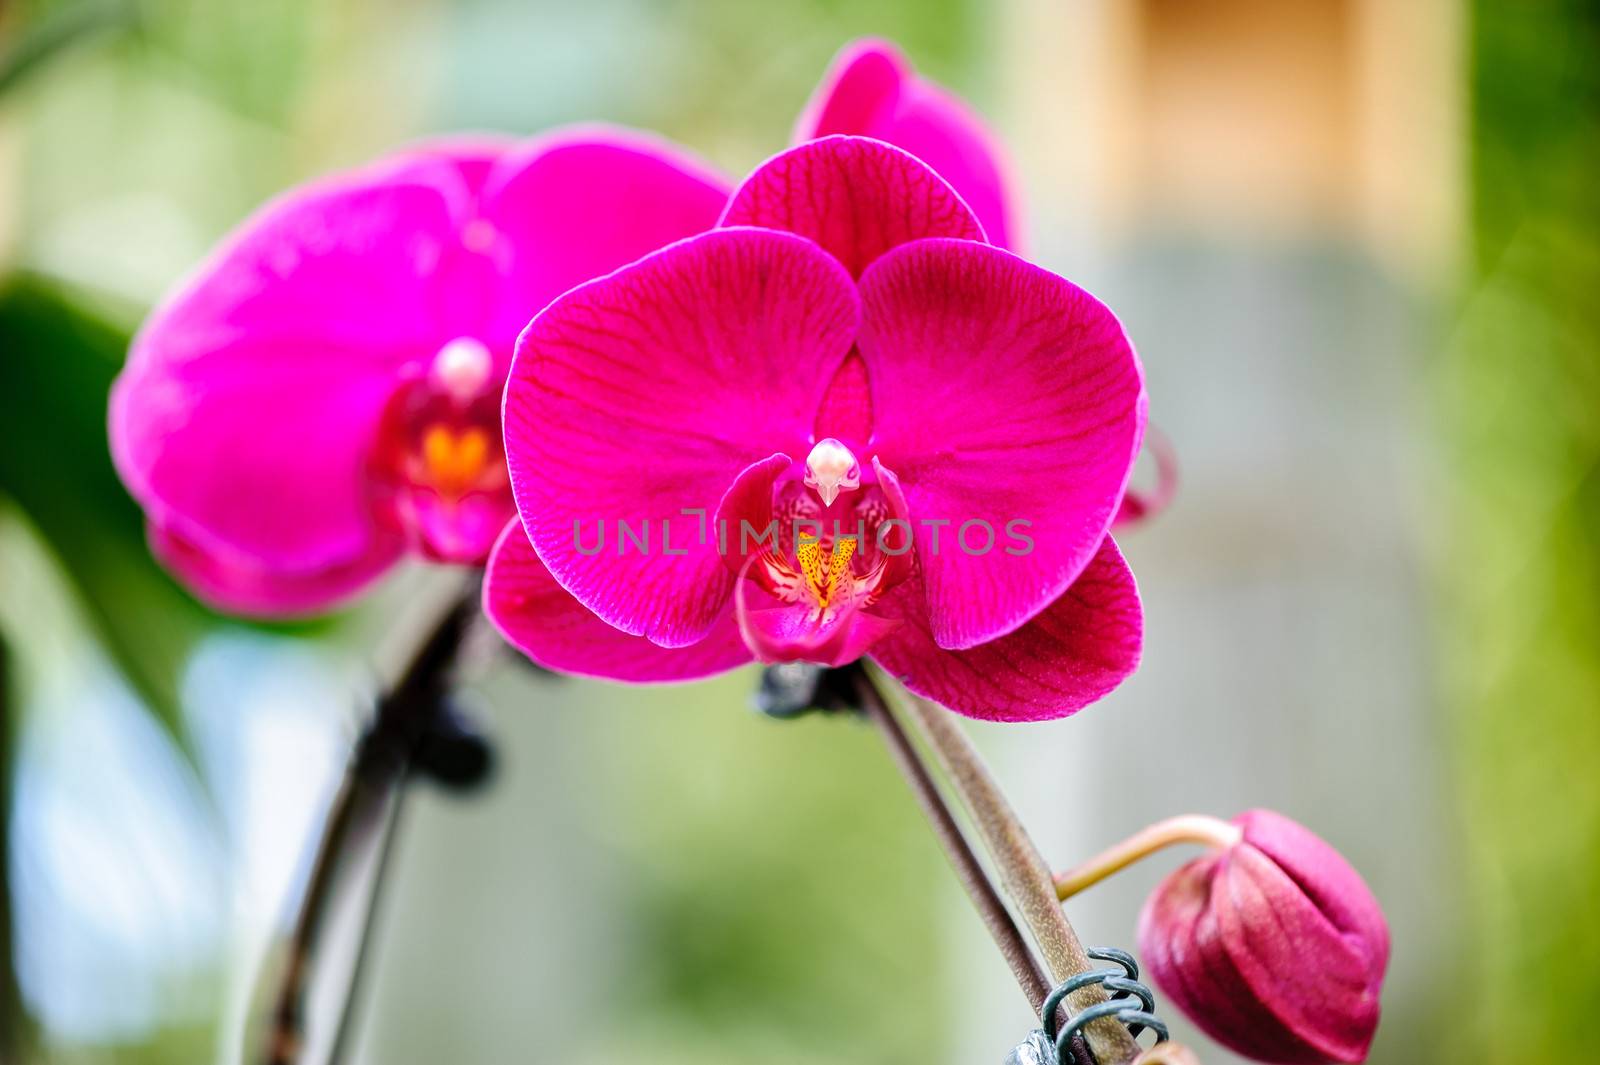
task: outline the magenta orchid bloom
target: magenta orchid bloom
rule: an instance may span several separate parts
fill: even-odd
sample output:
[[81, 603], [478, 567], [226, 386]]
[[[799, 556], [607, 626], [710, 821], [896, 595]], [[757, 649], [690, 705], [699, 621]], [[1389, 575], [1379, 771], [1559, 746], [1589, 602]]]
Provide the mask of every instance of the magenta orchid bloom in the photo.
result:
[[111, 449], [123, 480], [148, 513], [154, 552], [200, 597], [224, 609], [262, 616], [317, 611], [351, 595], [408, 553], [445, 562], [479, 564], [514, 511], [499, 425], [501, 394], [516, 337], [532, 315], [561, 292], [715, 223], [729, 190], [721, 179], [667, 145], [626, 131], [571, 129], [523, 144], [494, 139], [433, 143], [294, 190], [250, 218], [143, 326], [113, 393], [110, 414]]
[[973, 717], [1020, 720], [1064, 716], [1110, 691], [1137, 666], [1143, 621], [1134, 580], [1107, 531], [1122, 498], [1146, 418], [1141, 369], [1118, 321], [1080, 288], [983, 241], [980, 223], [947, 183], [911, 155], [877, 140], [833, 136], [794, 148], [763, 165], [733, 194], [719, 230], [691, 238], [567, 294], [538, 315], [519, 342], [504, 403], [508, 462], [523, 529], [508, 529], [490, 562], [485, 606], [511, 642], [548, 667], [635, 681], [699, 677], [755, 659], [841, 665], [868, 654], [916, 691]]
[[1286, 1065], [1365, 1061], [1379, 1018], [1379, 997], [1389, 954], [1389, 932], [1382, 910], [1361, 877], [1334, 848], [1294, 821], [1267, 810], [1253, 810], [1235, 819], [1243, 834], [1236, 844], [1190, 862], [1165, 879], [1151, 896], [1140, 918], [1139, 945], [1153, 979], [1199, 1026], [1220, 1043], [1255, 1060]]
[[917, 75], [909, 62], [891, 42], [865, 38], [842, 49], [795, 125], [795, 144], [835, 134], [864, 136], [890, 143], [919, 158], [949, 183], [975, 214], [989, 243], [1004, 249], [1016, 246], [1015, 196], [1007, 176], [1009, 169], [997, 141], [965, 102], [932, 81]]

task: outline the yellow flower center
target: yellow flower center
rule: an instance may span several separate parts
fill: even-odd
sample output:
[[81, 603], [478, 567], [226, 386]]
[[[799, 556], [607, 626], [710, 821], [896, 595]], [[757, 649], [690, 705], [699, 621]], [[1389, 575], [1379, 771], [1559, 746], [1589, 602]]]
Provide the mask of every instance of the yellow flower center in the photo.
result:
[[801, 534], [796, 552], [808, 588], [820, 608], [827, 608], [849, 570], [850, 561], [856, 549], [857, 539], [853, 536], [836, 538], [830, 558], [824, 560], [820, 539], [812, 534]]
[[442, 423], [434, 423], [424, 431], [421, 449], [425, 480], [446, 498], [459, 498], [477, 485], [484, 474], [491, 450], [491, 442], [488, 432], [481, 427], [471, 426], [459, 429]]

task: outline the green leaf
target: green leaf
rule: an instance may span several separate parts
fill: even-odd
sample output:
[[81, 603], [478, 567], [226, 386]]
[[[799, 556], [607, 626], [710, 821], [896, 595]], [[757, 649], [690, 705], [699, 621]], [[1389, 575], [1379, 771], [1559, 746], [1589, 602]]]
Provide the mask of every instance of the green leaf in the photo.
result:
[[135, 20], [135, 9], [131, 3], [114, 0], [101, 0], [101, 2], [83, 2], [65, 5], [28, 25], [15, 41], [0, 54], [0, 96], [4, 95], [26, 80], [28, 76], [68, 48], [102, 32], [131, 26]]
[[105, 425], [108, 390], [127, 347], [128, 336], [79, 309], [46, 282], [19, 277], [0, 289], [0, 421], [8, 442], [0, 452], [0, 493], [10, 497], [27, 515], [56, 556], [109, 654], [181, 746], [185, 738], [178, 711], [178, 679], [182, 663], [193, 643], [215, 623], [215, 617], [184, 593], [156, 566], [146, 547], [142, 514], [117, 479], [110, 460]]

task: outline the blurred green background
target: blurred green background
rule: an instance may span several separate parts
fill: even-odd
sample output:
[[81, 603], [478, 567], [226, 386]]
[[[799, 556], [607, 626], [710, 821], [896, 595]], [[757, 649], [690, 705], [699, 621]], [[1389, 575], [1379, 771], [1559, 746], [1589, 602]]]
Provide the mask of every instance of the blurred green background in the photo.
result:
[[[105, 393], [140, 317], [220, 235], [277, 190], [429, 132], [601, 119], [660, 129], [737, 175], [776, 150], [835, 49], [864, 32], [894, 37], [924, 70], [972, 99], [1008, 141], [1023, 184], [1030, 255], [1098, 291], [1123, 316], [1149, 370], [1153, 417], [1174, 439], [1186, 473], [1180, 501], [1157, 525], [1124, 538], [1150, 611], [1146, 666], [1122, 691], [1077, 719], [1043, 726], [973, 728], [1048, 852], [1062, 866], [1168, 812], [1274, 806], [1306, 822], [1352, 857], [1389, 910], [1396, 948], [1374, 1063], [1566, 1061], [1600, 1000], [1600, 215], [1600, 14], [1581, 0], [1407, 0], [899, 0], [879, 4], [516, 0], [23, 2], [0, 2], [0, 1009], [0, 1062], [234, 1062], [256, 972], [304, 872], [304, 844], [332, 790], [375, 678], [405, 641], [386, 624], [449, 577], [404, 572], [359, 610], [309, 626], [257, 627], [209, 615], [155, 568], [105, 451]], [[767, 722], [746, 711], [753, 673], [663, 691], [544, 681], [502, 665], [477, 684], [502, 754], [495, 788], [469, 801], [421, 790], [405, 821], [366, 999], [359, 1053], [371, 1062], [999, 1062], [1029, 1017], [870, 732], [843, 721]], [[1125, 945], [1157, 864], [1072, 903], [1087, 940]], [[1233, 1061], [1180, 1025], [1210, 1063]]]

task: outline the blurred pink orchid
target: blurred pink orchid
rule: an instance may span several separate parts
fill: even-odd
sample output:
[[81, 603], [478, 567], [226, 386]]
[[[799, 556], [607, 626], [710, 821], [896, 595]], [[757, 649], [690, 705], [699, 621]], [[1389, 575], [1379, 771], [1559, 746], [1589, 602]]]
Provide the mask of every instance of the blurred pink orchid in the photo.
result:
[[[985, 239], [994, 246], [1016, 250], [1020, 244], [1018, 198], [1008, 162], [999, 141], [966, 102], [930, 80], [917, 75], [909, 61], [892, 42], [871, 38], [854, 41], [840, 51], [795, 125], [795, 143], [846, 133], [876, 139], [902, 148], [938, 173], [964, 201], [981, 225]], [[1177, 460], [1170, 445], [1156, 432], [1145, 438], [1155, 464], [1155, 483], [1151, 488], [1130, 487], [1113, 527], [1137, 525], [1161, 513], [1172, 502], [1178, 483]]]
[[[1143, 623], [1133, 578], [1106, 532], [1121, 501], [1146, 418], [1142, 373], [1118, 321], [1077, 286], [982, 242], [978, 220], [944, 180], [908, 153], [871, 139], [832, 136], [787, 151], [761, 167], [732, 195], [720, 229], [682, 242], [560, 298], [537, 317], [519, 342], [504, 404], [508, 462], [524, 531], [510, 528], [491, 559], [485, 605], [508, 639], [548, 667], [639, 681], [702, 676], [755, 658], [843, 664], [868, 653], [916, 691], [971, 716], [1028, 720], [1069, 714], [1113, 688], [1137, 665]], [[753, 542], [745, 531], [776, 527], [779, 536]]]
[[1013, 249], [1017, 242], [1016, 197], [1008, 176], [1009, 168], [997, 140], [964, 101], [935, 83], [916, 74], [909, 61], [890, 41], [864, 38], [842, 49], [796, 123], [794, 138], [796, 144], [835, 134], [866, 136], [898, 146], [924, 162], [954, 188], [979, 221], [989, 244]]
[[432, 143], [293, 190], [252, 217], [152, 315], [139, 334], [112, 396], [109, 435], [119, 474], [148, 514], [155, 553], [202, 598], [225, 610], [284, 616], [323, 609], [356, 592], [408, 553], [446, 562], [480, 564], [513, 510], [499, 427], [500, 398], [515, 339], [535, 311], [564, 290], [713, 224], [728, 194], [723, 181], [673, 148], [629, 131], [570, 129], [525, 143], [486, 139]]

